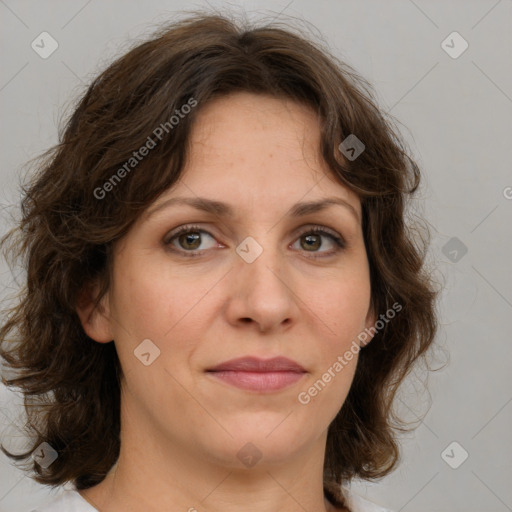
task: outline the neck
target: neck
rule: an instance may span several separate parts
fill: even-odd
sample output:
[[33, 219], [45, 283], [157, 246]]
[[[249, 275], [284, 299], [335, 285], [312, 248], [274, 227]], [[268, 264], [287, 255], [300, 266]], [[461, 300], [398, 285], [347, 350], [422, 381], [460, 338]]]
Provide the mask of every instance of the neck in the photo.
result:
[[328, 485], [324, 491], [321, 467], [308, 457], [300, 456], [288, 465], [268, 467], [263, 465], [242, 471], [219, 466], [203, 460], [190, 459], [179, 453], [174, 459], [164, 461], [154, 458], [149, 464], [145, 444], [138, 443], [129, 450], [122, 447], [118, 461], [101, 483], [89, 489], [81, 491], [81, 495], [100, 512], [134, 512], [142, 510], [149, 512], [165, 510], [180, 510], [196, 512], [206, 509], [212, 512], [233, 512], [241, 510], [249, 512], [302, 512], [306, 510], [326, 512], [349, 512], [345, 507], [336, 507], [333, 503], [334, 499], [343, 499], [336, 485]]

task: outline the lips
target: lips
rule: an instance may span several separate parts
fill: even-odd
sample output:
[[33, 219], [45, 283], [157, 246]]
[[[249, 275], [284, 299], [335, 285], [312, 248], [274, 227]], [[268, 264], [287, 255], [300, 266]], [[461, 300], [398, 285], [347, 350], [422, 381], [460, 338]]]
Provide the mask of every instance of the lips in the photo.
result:
[[258, 392], [270, 392], [280, 390], [290, 386], [302, 378], [307, 372], [301, 365], [290, 359], [283, 357], [277, 357], [269, 359], [261, 359], [254, 357], [245, 357], [227, 361], [207, 370], [207, 373], [213, 377], [221, 380], [230, 385], [246, 390]]
[[254, 357], [244, 357], [224, 362], [213, 368], [206, 371], [216, 372], [221, 371], [258, 372], [262, 373], [267, 372], [291, 372], [304, 373], [305, 369], [293, 360], [283, 357], [277, 357], [269, 359], [261, 359]]

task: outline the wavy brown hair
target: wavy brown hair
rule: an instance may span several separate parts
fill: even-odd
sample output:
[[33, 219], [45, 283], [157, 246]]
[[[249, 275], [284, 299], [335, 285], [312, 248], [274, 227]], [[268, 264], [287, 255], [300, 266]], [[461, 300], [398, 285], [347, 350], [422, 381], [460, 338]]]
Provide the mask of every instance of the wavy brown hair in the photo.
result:
[[[359, 477], [372, 480], [388, 473], [400, 459], [396, 431], [403, 427], [393, 411], [393, 400], [401, 382], [420, 358], [424, 360], [437, 332], [434, 280], [425, 263], [430, 232], [425, 222], [415, 222], [416, 229], [406, 223], [407, 203], [419, 187], [420, 172], [390, 115], [379, 110], [371, 85], [348, 65], [334, 57], [322, 42], [314, 42], [300, 31], [277, 23], [253, 25], [215, 13], [190, 13], [184, 18], [169, 24], [110, 64], [88, 87], [59, 134], [59, 143], [37, 159], [36, 171], [22, 187], [21, 220], [2, 240], [5, 255], [15, 261], [22, 258], [27, 280], [14, 305], [9, 308], [0, 330], [0, 354], [15, 375], [3, 382], [22, 390], [27, 416], [25, 428], [31, 439], [31, 449], [18, 455], [2, 450], [18, 462], [26, 458], [44, 440], [58, 452], [58, 457], [46, 470], [30, 459], [24, 469], [34, 471], [32, 477], [39, 483], [55, 486], [71, 481], [80, 490], [99, 484], [117, 460], [120, 448], [120, 380], [122, 373], [114, 343], [96, 343], [85, 334], [75, 309], [81, 290], [96, 279], [102, 284], [95, 305], [108, 290], [111, 277], [113, 244], [126, 234], [136, 219], [162, 193], [178, 181], [186, 160], [191, 129], [200, 109], [214, 98], [241, 91], [295, 100], [311, 107], [321, 120], [321, 154], [338, 181], [355, 192], [362, 202], [362, 227], [370, 266], [371, 306], [378, 315], [397, 302], [404, 307], [361, 352], [350, 393], [328, 430], [324, 469], [325, 488]], [[110, 186], [106, 199], [98, 198], [98, 191], [151, 136], [157, 146], [127, 175]], [[165, 123], [193, 97], [198, 104], [158, 141], [153, 136], [155, 128]], [[338, 145], [351, 133], [365, 143], [365, 151], [353, 161], [344, 159]]]

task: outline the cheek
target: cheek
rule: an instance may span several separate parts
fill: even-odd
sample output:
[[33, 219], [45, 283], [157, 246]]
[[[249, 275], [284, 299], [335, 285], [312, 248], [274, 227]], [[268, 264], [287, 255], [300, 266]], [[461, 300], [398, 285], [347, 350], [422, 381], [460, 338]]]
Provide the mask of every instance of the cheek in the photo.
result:
[[328, 426], [341, 408], [351, 387], [357, 365], [359, 347], [355, 343], [351, 351], [352, 342], [349, 336], [348, 339], [339, 339], [330, 343], [321, 351], [322, 355], [312, 373], [299, 391], [296, 399], [303, 413], [309, 418], [315, 418]]
[[311, 317], [315, 319], [311, 334], [317, 342], [319, 356], [312, 375], [302, 388], [297, 400], [305, 409], [305, 413], [314, 417], [323, 417], [327, 424], [336, 416], [346, 398], [351, 386], [357, 365], [360, 343], [357, 337], [364, 330], [370, 302], [371, 290], [367, 270], [363, 267], [359, 270], [343, 277], [339, 275], [325, 286], [317, 287], [314, 294], [310, 296]]
[[[124, 373], [127, 377], [127, 386], [144, 407], [151, 405], [156, 411], [163, 405], [154, 399], [153, 393], [164, 386], [170, 403], [186, 402], [187, 397], [171, 375], [179, 376], [179, 382], [186, 381], [181, 376], [184, 370], [190, 366], [188, 362], [205, 331], [204, 318], [207, 301], [203, 300], [211, 286], [206, 283], [198, 283], [193, 280], [181, 278], [176, 274], [166, 275], [165, 270], [154, 266], [123, 262], [114, 275], [113, 298], [111, 310], [114, 340]], [[148, 352], [153, 360], [147, 367], [136, 355]], [[142, 345], [143, 340], [150, 340], [151, 344]]]
[[121, 268], [115, 276], [114, 298], [112, 312], [123, 328], [119, 335], [124, 336], [129, 332], [130, 337], [136, 339], [148, 338], [163, 341], [175, 331], [185, 324], [190, 324], [191, 319], [196, 319], [201, 308], [201, 303], [211, 287], [209, 279], [195, 279], [185, 278], [175, 272], [169, 275], [169, 270], [156, 265], [150, 265], [134, 262]]
[[341, 349], [352, 341], [365, 327], [365, 323], [370, 305], [371, 291], [368, 279], [356, 279], [352, 276], [347, 278], [339, 277], [321, 286], [316, 287], [305, 302], [312, 312], [312, 317], [316, 319], [314, 328], [325, 334], [326, 345], [334, 352]]

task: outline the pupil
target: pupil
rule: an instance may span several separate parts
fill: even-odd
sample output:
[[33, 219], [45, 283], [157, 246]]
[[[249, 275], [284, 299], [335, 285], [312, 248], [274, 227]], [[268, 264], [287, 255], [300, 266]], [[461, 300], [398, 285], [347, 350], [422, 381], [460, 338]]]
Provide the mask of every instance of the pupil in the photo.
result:
[[[184, 238], [185, 242], [185, 247], [188, 248], [193, 249], [197, 248], [200, 244], [199, 241], [200, 236], [199, 233], [188, 233], [184, 235], [182, 235], [182, 241]], [[187, 247], [189, 243], [190, 242], [193, 247]]]
[[[305, 238], [308, 247], [312, 248], [317, 249], [319, 248], [321, 244], [320, 239], [318, 235], [307, 235]], [[313, 244], [309, 243], [313, 241]]]

